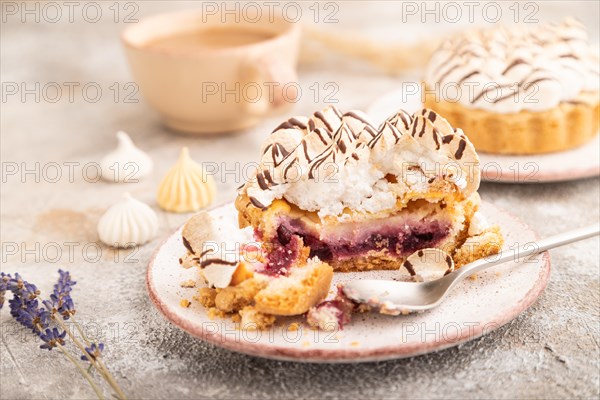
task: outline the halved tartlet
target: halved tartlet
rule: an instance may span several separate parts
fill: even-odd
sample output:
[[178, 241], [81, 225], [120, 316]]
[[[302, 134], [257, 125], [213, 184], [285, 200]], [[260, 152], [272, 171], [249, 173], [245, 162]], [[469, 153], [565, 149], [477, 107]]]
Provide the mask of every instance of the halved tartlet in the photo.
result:
[[[503, 240], [498, 228], [482, 226], [478, 210], [481, 201], [477, 191], [480, 181], [479, 159], [472, 145], [462, 132], [433, 111], [425, 109], [413, 115], [400, 111], [375, 128], [364, 114], [354, 111], [343, 114], [333, 106], [308, 117], [295, 117], [281, 124], [263, 144], [261, 161], [254, 177], [241, 187], [235, 203], [240, 228], [252, 228], [256, 242], [250, 252], [245, 243], [240, 253], [230, 257], [216, 257], [205, 248], [206, 217], [200, 214], [192, 218], [184, 228], [183, 237], [187, 250], [181, 261], [185, 267], [197, 266], [209, 287], [201, 289], [200, 300], [215, 315], [230, 315], [241, 321], [243, 328], [265, 328], [274, 322], [276, 316], [307, 315], [311, 325], [321, 327], [336, 319], [340, 326], [349, 319], [348, 314], [361, 308], [338, 293], [336, 299], [324, 301], [330, 288], [334, 271], [356, 271], [409, 268], [408, 256], [425, 249], [442, 249], [456, 267], [499, 251]], [[420, 275], [409, 270], [410, 275]]]
[[265, 243], [267, 250], [267, 263], [274, 271], [294, 261], [294, 252], [287, 249], [299, 239], [310, 249], [310, 254], [332, 265], [335, 271], [358, 271], [374, 269], [398, 269], [403, 260], [412, 253], [423, 248], [438, 247], [453, 255], [467, 239], [470, 223], [480, 204], [480, 198], [476, 191], [479, 185], [479, 162], [474, 148], [462, 132], [451, 127], [447, 121], [432, 111], [425, 109], [411, 116], [401, 110], [376, 129], [366, 116], [356, 111], [343, 114], [333, 106], [308, 119], [297, 117], [289, 120], [276, 129], [263, 147], [263, 155], [257, 177], [242, 187], [235, 204], [239, 212], [239, 227], [253, 226], [257, 239]]

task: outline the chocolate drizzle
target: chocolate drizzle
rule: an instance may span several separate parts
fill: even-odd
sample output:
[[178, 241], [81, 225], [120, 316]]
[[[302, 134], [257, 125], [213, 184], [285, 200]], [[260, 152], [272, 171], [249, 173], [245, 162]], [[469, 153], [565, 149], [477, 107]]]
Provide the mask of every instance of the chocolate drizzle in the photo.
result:
[[414, 269], [413, 265], [407, 260], [405, 261], [404, 261], [403, 265], [407, 270], [411, 276], [415, 276], [416, 275], [416, 271]]
[[302, 129], [306, 129], [307, 125], [303, 122], [300, 120], [296, 118], [291, 118], [286, 121], [282, 123], [273, 130], [273, 133], [280, 130], [285, 129], [293, 129], [297, 128]]
[[428, 119], [433, 123], [435, 122], [437, 115], [437, 114], [431, 111], [430, 111], [428, 115]]
[[466, 147], [466, 140], [463, 138], [461, 138], [459, 144], [458, 148], [455, 153], [455, 158], [458, 160], [462, 159], [463, 154]]
[[345, 113], [344, 112], [343, 117], [348, 117], [348, 116], [360, 121], [361, 122], [366, 125], [370, 125], [370, 122], [365, 119], [360, 115], [358, 113], [351, 111], [349, 111]]
[[437, 129], [434, 126], [432, 134], [434, 141], [434, 142], [436, 146], [436, 150], [438, 150], [440, 149], [440, 145], [438, 137], [439, 137], [439, 133]]
[[183, 236], [182, 235], [182, 240], [183, 244], [190, 253], [194, 254], [194, 251], [191, 245], [187, 239]]
[[526, 61], [520, 58], [518, 58], [516, 59], [506, 67], [502, 73], [502, 75], [504, 75], [510, 71], [513, 68], [518, 65], [523, 64], [527, 64]]
[[422, 121], [422, 124], [421, 129], [419, 133], [419, 137], [422, 137], [424, 135], [426, 126], [426, 122], [424, 121]]
[[453, 140], [454, 136], [455, 135], [449, 134], [451, 135], [446, 135], [442, 137], [442, 142], [443, 144], [447, 144], [451, 142]]
[[297, 159], [295, 159], [287, 165], [283, 172], [283, 176], [285, 180], [286, 179], [288, 178], [288, 173], [293, 166], [297, 163]]
[[331, 131], [334, 129], [321, 111], [318, 111], [314, 113], [314, 116], [322, 122], [329, 131]]
[[265, 148], [264, 155], [270, 150], [271, 152], [272, 164], [276, 167], [291, 153], [281, 144], [277, 142], [276, 143], [270, 144]]
[[262, 173], [258, 173], [260, 174], [257, 174], [257, 180], [259, 187], [263, 190], [267, 190], [269, 187]]
[[233, 266], [237, 264], [237, 262], [233, 261], [229, 261], [217, 258], [210, 258], [212, 259], [207, 259], [200, 262], [200, 268], [202, 269], [208, 266], [213, 264], [224, 265], [228, 265]]
[[397, 115], [402, 122], [404, 126], [405, 129], [407, 130], [409, 127], [410, 116], [405, 112], [402, 109]]
[[269, 186], [276, 186], [276, 184], [273, 179], [268, 169], [264, 169], [262, 173]]
[[250, 195], [249, 199], [252, 204], [257, 208], [261, 209], [265, 209], [266, 207], [260, 201], [255, 198], [251, 196]]
[[458, 85], [460, 86], [461, 85], [470, 78], [474, 76], [479, 74], [481, 72], [477, 70], [475, 70], [464, 76], [458, 81]]
[[450, 255], [447, 255], [445, 260], [447, 265], [449, 266], [447, 267], [451, 267], [453, 262], [452, 257], [451, 259]]

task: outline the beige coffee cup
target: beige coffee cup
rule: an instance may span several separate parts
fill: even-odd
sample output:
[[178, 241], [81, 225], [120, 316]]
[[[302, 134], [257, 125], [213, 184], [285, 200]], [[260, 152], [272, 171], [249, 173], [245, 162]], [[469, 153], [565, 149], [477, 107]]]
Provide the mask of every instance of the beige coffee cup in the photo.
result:
[[[149, 17], [124, 31], [122, 37], [131, 70], [143, 96], [162, 116], [167, 126], [178, 131], [206, 135], [245, 129], [257, 124], [267, 115], [287, 110], [297, 99], [298, 91], [296, 70], [300, 36], [300, 26], [264, 12], [260, 19], [251, 21], [240, 18], [238, 22], [222, 22], [220, 15], [205, 15], [200, 11], [187, 11]], [[197, 46], [189, 44], [196, 41], [203, 42]]]

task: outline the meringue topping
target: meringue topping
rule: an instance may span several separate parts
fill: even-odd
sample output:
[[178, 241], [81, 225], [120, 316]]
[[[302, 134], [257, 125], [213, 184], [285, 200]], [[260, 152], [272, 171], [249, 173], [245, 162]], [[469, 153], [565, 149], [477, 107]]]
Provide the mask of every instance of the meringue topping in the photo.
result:
[[209, 205], [214, 199], [216, 192], [216, 186], [213, 177], [205, 172], [201, 165], [191, 159], [188, 148], [184, 147], [177, 162], [167, 173], [160, 183], [158, 191], [157, 200], [160, 207], [167, 211], [178, 212], [188, 212], [197, 211]]
[[342, 112], [331, 105], [309, 118], [295, 117], [279, 125], [262, 146], [262, 157], [255, 178], [246, 183], [241, 189], [242, 193], [246, 193], [254, 206], [260, 208], [268, 207], [275, 199], [284, 198], [305, 211], [318, 211], [320, 216], [341, 216], [346, 209], [362, 212], [376, 212], [391, 208], [410, 193], [426, 193], [433, 182], [441, 180], [454, 186], [455, 191], [467, 196], [477, 190], [480, 181], [479, 160], [472, 145], [460, 129], [455, 129], [443, 118], [431, 110], [424, 109], [412, 116], [402, 110], [389, 118], [378, 128], [371, 123], [367, 115], [359, 111]]
[[110, 207], [103, 215], [99, 221], [97, 229], [100, 240], [107, 245], [114, 247], [121, 248], [129, 247], [143, 244], [151, 240], [156, 236], [158, 229], [158, 219], [156, 213], [146, 204], [132, 197], [129, 193], [124, 193], [122, 200]]
[[489, 29], [464, 32], [443, 42], [431, 59], [426, 70], [425, 82], [428, 90], [434, 91], [439, 98], [449, 101], [457, 101], [467, 107], [483, 109], [499, 113], [512, 113], [524, 110], [541, 111], [550, 109], [565, 101], [575, 101], [581, 92], [599, 92], [599, 64], [598, 49], [591, 46], [584, 25], [571, 18], [567, 18], [560, 24], [540, 24], [532, 28], [527, 26], [509, 27], [502, 26]]
[[100, 163], [102, 178], [105, 180], [117, 183], [122, 182], [136, 182], [137, 180], [146, 176], [152, 171], [153, 166], [153, 162], [149, 155], [137, 148], [127, 133], [120, 131], [116, 135], [118, 142], [117, 148], [103, 157]]

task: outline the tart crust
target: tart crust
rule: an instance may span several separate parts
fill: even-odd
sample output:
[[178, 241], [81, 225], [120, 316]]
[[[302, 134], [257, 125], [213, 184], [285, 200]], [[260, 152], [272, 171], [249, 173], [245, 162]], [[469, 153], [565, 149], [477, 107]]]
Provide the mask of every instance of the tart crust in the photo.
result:
[[468, 108], [457, 102], [451, 102], [441, 99], [432, 89], [426, 88], [424, 98], [424, 106], [443, 115], [454, 126], [460, 127], [465, 133], [478, 151], [499, 154], [537, 154], [561, 151], [581, 146], [598, 135], [600, 109], [599, 92], [582, 92], [574, 102], [562, 102], [558, 106], [546, 111], [538, 112], [522, 111], [517, 113], [503, 114], [480, 109]]

